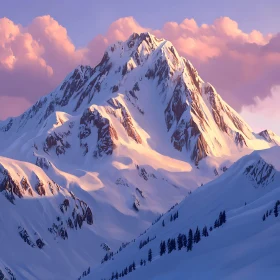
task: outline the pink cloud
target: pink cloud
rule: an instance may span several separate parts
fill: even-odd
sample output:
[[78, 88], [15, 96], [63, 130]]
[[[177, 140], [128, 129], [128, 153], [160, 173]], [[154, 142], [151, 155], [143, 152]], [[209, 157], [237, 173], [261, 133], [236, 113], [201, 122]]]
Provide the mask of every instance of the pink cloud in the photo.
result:
[[223, 97], [237, 110], [241, 110], [241, 107], [256, 103], [256, 95], [261, 100], [272, 94], [270, 90], [273, 85], [280, 84], [280, 79], [278, 74], [280, 70], [280, 35], [265, 34], [255, 30], [247, 34], [239, 28], [238, 23], [227, 17], [218, 18], [211, 24], [203, 24], [199, 26], [194, 19], [186, 19], [180, 23], [168, 22], [159, 30], [154, 30], [150, 28], [141, 26], [133, 17], [122, 18], [112, 23], [105, 34], [94, 37], [85, 47], [77, 49], [67, 34], [67, 30], [49, 15], [35, 18], [29, 25], [24, 27], [17, 25], [7, 18], [0, 19], [0, 74], [1, 94], [15, 98], [24, 98], [33, 104], [40, 96], [49, 92], [75, 67], [79, 64], [89, 64], [94, 67], [100, 60], [107, 46], [118, 40], [125, 40], [134, 32], [142, 32], [149, 31], [172, 42], [181, 55], [192, 61], [198, 70], [202, 78], [212, 83]]

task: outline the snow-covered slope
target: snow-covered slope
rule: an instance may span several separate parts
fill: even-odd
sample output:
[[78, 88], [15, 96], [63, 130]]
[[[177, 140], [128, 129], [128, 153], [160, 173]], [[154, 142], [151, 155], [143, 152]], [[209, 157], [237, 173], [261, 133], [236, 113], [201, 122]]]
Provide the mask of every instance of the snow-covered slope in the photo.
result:
[[67, 161], [67, 155], [74, 151], [78, 158], [89, 159], [111, 154], [121, 146], [134, 146], [136, 150], [141, 146], [182, 159], [190, 160], [197, 164], [207, 156], [223, 156], [238, 152], [243, 148], [257, 149], [268, 148], [275, 143], [252, 132], [250, 128], [232, 108], [222, 100], [212, 85], [203, 81], [198, 74], [191, 62], [179, 56], [176, 50], [170, 42], [162, 39], [158, 39], [149, 33], [134, 34], [125, 42], [118, 42], [108, 48], [100, 64], [94, 69], [88, 66], [80, 66], [68, 75], [64, 81], [50, 94], [42, 98], [20, 117], [9, 119], [1, 123], [1, 149], [6, 156], [36, 162], [36, 155], [43, 156], [47, 155], [55, 159], [59, 156], [59, 162]]
[[270, 130], [264, 130], [259, 133], [259, 135], [263, 137], [267, 142], [272, 143], [279, 146], [280, 144], [280, 137]]
[[[136, 280], [141, 279], [223, 279], [273, 279], [280, 271], [280, 265], [277, 257], [280, 249], [280, 216], [274, 212], [280, 212], [280, 147], [275, 147], [268, 150], [255, 152], [241, 159], [217, 179], [199, 188], [178, 205], [164, 215], [141, 236], [133, 240], [124, 249], [113, 255], [111, 259], [96, 267], [91, 267], [91, 273], [82, 279], [118, 279], [127, 266], [128, 272], [123, 278]], [[190, 229], [195, 233], [198, 226], [202, 237], [198, 243], [194, 243], [191, 252], [187, 248], [189, 244], [188, 235]], [[168, 247], [165, 254], [160, 255], [160, 244], [165, 240], [167, 248], [168, 239], [176, 238], [176, 249], [168, 253]], [[215, 228], [215, 222], [224, 210], [226, 214], [226, 222]], [[186, 235], [187, 239], [186, 246], [179, 249], [178, 234]], [[202, 236], [202, 230], [206, 225], [208, 236]], [[152, 262], [147, 261], [150, 248], [152, 252]], [[135, 270], [129, 271], [129, 266], [135, 262]], [[147, 265], [141, 265], [141, 260], [145, 260]], [[141, 249], [138, 244], [144, 244]], [[145, 244], [149, 237], [150, 241]]]
[[[89, 266], [98, 265], [108, 246], [114, 251], [124, 242], [135, 237], [174, 204], [181, 201], [199, 186], [205, 184], [225, 172], [237, 159], [253, 151], [271, 147], [279, 143], [254, 132], [229, 105], [225, 103], [212, 85], [202, 80], [189, 60], [180, 57], [171, 43], [163, 39], [159, 39], [148, 33], [134, 34], [125, 42], [118, 42], [109, 47], [99, 65], [94, 68], [87, 66], [80, 66], [70, 73], [54, 91], [42, 98], [21, 116], [0, 122], [0, 154], [1, 176], [0, 196], [1, 204], [0, 218], [3, 225], [0, 229], [1, 247], [0, 270], [11, 269], [21, 279], [71, 279]], [[36, 242], [38, 235], [45, 245], [41, 250]]]

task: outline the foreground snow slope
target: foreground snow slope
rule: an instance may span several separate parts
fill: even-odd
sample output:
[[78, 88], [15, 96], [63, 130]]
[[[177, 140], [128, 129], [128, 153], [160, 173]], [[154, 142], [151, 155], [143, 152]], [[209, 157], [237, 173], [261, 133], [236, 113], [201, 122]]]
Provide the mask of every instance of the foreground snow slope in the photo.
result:
[[[164, 215], [157, 223], [149, 228], [146, 233], [139, 237], [120, 252], [114, 256], [114, 260], [110, 260], [96, 267], [92, 267], [91, 272], [85, 279], [110, 279], [112, 272], [120, 272], [135, 261], [136, 270], [123, 277], [126, 279], [268, 279], [272, 279], [280, 273], [280, 264], [278, 256], [280, 248], [280, 216], [274, 217], [274, 211], [275, 202], [280, 199], [280, 149], [277, 147], [254, 153], [243, 158], [236, 163], [224, 174], [219, 178], [198, 189], [172, 210]], [[201, 241], [193, 246], [193, 250], [188, 253], [185, 247], [180, 251], [173, 251], [160, 256], [160, 242], [169, 238], [177, 238], [179, 233], [187, 234], [191, 227], [195, 233], [197, 225], [201, 230], [205, 225], [208, 227], [209, 237], [202, 237]], [[226, 210], [227, 222], [220, 227], [209, 231], [210, 226], [214, 226], [214, 222], [219, 216], [219, 212]], [[140, 241], [146, 240], [149, 235], [150, 240], [155, 236], [157, 237], [139, 250]], [[152, 249], [153, 259], [151, 263], [147, 261], [149, 249]], [[171, 222], [169, 217], [178, 211], [179, 218]], [[267, 211], [272, 210], [272, 214], [267, 217], [264, 222], [262, 218]], [[147, 262], [146, 266], [140, 266], [140, 259], [145, 259]], [[163, 219], [165, 223], [164, 228], [162, 224]]]

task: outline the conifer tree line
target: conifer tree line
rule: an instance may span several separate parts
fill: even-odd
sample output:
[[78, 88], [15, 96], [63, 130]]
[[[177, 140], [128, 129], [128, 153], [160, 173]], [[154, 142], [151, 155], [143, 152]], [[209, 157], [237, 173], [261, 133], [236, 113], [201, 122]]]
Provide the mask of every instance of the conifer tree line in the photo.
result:
[[277, 217], [279, 216], [279, 209], [278, 209], [280, 205], [280, 200], [277, 200], [275, 203], [274, 207], [272, 207], [274, 208], [269, 210], [269, 212], [267, 209], [266, 213], [263, 214], [262, 219], [264, 222], [268, 217], [268, 216], [272, 215], [272, 211], [275, 217]]
[[[90, 267], [88, 267], [89, 268], [82, 273], [82, 276], [79, 277], [78, 280], [81, 280], [81, 278], [86, 276], [90, 274]], [[0, 277], [0, 279], [1, 279], [1, 278]]]
[[178, 211], [177, 212], [176, 211], [174, 215], [171, 214], [170, 219], [171, 222], [176, 220], [179, 216]]
[[154, 240], [156, 237], [155, 235], [154, 237], [150, 239], [149, 237], [145, 240], [142, 241], [141, 239], [139, 246], [139, 249], [141, 249], [145, 246], [150, 242]]
[[120, 272], [112, 272], [112, 274], [111, 278], [108, 279], [111, 280], [112, 280], [121, 278], [127, 275], [135, 270], [136, 270], [136, 265], [134, 261], [132, 264], [127, 267], [126, 267]]
[[[191, 251], [193, 250], [193, 246], [201, 241], [201, 237], [208, 237], [209, 235], [207, 226], [203, 226], [202, 233], [197, 225], [196, 230], [189, 229], [188, 234], [178, 234], [177, 238], [169, 238], [166, 242], [165, 240], [161, 241], [160, 246], [159, 255], [162, 256], [167, 253], [168, 254], [172, 253], [175, 250], [181, 250], [185, 248], [187, 252]], [[118, 279], [137, 269], [136, 268], [134, 261], [133, 264], [126, 268], [120, 273], [112, 273], [112, 277], [108, 280]], [[219, 218], [215, 220], [214, 224], [214, 228], [217, 228], [223, 225], [227, 221], [226, 216], [226, 211], [220, 211]], [[153, 258], [153, 253], [151, 247], [148, 251], [147, 261], [152, 262]], [[146, 266], [146, 260], [140, 259], [140, 266]], [[209, 230], [211, 231], [214, 229], [210, 225]], [[148, 236], [147, 240], [151, 241]], [[280, 206], [280, 200], [278, 204]], [[100, 280], [106, 280], [105, 278]], [[143, 243], [141, 240], [140, 244]]]
[[215, 228], [219, 227], [226, 222], [226, 215], [225, 211], [222, 211], [221, 213], [220, 211], [219, 218], [215, 220], [214, 227]]
[[[201, 236], [206, 237], [210, 236], [209, 235], [207, 226], [203, 226], [202, 233], [201, 232], [198, 226], [194, 232], [192, 229], [189, 229], [188, 235], [180, 233], [177, 237], [178, 238], [169, 238], [166, 243], [166, 241], [161, 241], [160, 246], [160, 256], [161, 256], [167, 252], [169, 254], [173, 251], [179, 249], [177, 250], [182, 250], [182, 248], [186, 248], [187, 251], [192, 251], [194, 244], [199, 243], [201, 240]], [[226, 213], [227, 212], [223, 211], [219, 213], [219, 218], [215, 220], [214, 227], [215, 228], [219, 227], [225, 223], [226, 223]], [[212, 231], [212, 227], [210, 227], [210, 231]]]

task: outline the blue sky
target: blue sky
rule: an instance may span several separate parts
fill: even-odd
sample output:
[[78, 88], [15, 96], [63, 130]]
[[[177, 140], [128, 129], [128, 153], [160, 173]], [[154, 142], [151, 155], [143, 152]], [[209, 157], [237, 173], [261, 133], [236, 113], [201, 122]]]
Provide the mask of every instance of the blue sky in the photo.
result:
[[59, 23], [67, 28], [70, 37], [76, 46], [84, 46], [94, 36], [100, 33], [105, 33], [111, 23], [121, 17], [132, 16], [143, 26], [148, 26], [154, 29], [162, 27], [165, 22], [170, 21], [180, 22], [186, 18], [194, 18], [198, 24], [207, 23], [212, 23], [215, 18], [222, 16], [227, 16], [238, 22], [241, 29], [247, 32], [257, 29], [264, 33], [270, 32], [274, 33], [278, 32], [280, 24], [280, 0], [210, 0], [176, 0], [170, 1], [164, 0], [144, 0], [140, 1], [130, 0], [69, 0], [11, 0], [5, 1], [1, 1], [0, 17], [8, 17], [16, 23], [26, 25], [30, 23], [34, 17], [48, 14], [55, 18]]

